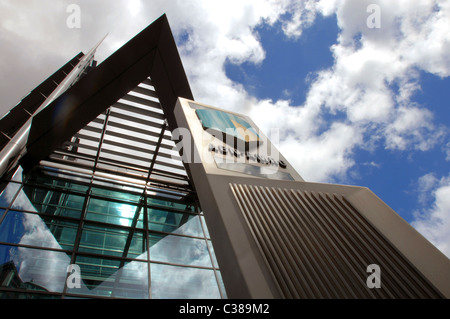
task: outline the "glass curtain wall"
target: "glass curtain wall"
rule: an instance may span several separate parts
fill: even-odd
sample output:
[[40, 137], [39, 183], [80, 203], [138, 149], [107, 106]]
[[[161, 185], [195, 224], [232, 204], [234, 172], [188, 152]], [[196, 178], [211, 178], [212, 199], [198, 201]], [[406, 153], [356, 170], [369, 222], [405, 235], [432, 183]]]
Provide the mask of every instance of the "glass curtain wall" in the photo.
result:
[[0, 190], [0, 298], [170, 298], [227, 298], [212, 244], [195, 192], [191, 187], [187, 174], [177, 152], [151, 81], [147, 79], [80, 131], [45, 160], [26, 173], [20, 166], [8, 177], [2, 177]]
[[97, 181], [89, 182], [90, 177], [56, 170], [36, 170], [26, 177], [19, 168], [0, 196], [0, 298], [59, 298], [64, 297], [153, 298], [222, 298], [226, 297], [211, 241], [202, 215], [196, 203], [185, 203], [158, 198], [131, 186]]

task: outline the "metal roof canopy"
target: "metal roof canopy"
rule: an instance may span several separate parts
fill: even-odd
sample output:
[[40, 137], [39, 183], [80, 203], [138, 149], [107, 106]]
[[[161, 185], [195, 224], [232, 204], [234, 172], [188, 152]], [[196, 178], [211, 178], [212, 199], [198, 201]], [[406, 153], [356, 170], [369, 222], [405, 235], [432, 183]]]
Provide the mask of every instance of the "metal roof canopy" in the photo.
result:
[[151, 78], [155, 88], [170, 130], [177, 128], [173, 112], [178, 96], [193, 99], [192, 93], [166, 15], [164, 14], [97, 67], [92, 70], [83, 78], [42, 111], [34, 117], [27, 145], [27, 154], [20, 160], [24, 169], [28, 170], [50, 155], [55, 150], [98, 116], [149, 77]]

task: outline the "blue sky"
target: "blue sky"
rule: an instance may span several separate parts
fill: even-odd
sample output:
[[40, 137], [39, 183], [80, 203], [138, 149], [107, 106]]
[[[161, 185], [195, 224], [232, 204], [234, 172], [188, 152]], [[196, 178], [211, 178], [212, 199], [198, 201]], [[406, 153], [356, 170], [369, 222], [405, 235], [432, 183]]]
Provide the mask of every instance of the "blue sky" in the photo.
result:
[[[307, 181], [367, 186], [442, 251], [450, 257], [450, 143], [449, 139], [450, 57], [450, 4], [448, 0], [399, 1], [381, 0], [231, 0], [227, 1], [135, 0], [40, 0], [0, 0], [0, 38], [2, 42], [2, 57], [0, 71], [9, 80], [0, 82], [0, 92], [3, 102], [0, 113], [4, 113], [24, 95], [81, 50], [86, 52], [108, 32], [108, 36], [96, 56], [101, 61], [162, 14], [167, 13], [196, 101], [249, 115], [264, 132], [274, 128], [281, 130], [279, 149]], [[72, 29], [67, 27], [67, 6], [74, 3], [81, 7], [81, 27]], [[372, 3], [378, 7], [380, 27], [370, 28], [367, 22], [373, 12], [367, 10]]]
[[333, 64], [333, 59], [330, 48], [336, 41], [339, 31], [335, 16], [325, 18], [319, 17], [317, 22], [305, 31], [300, 39], [289, 39], [283, 33], [280, 21], [271, 27], [265, 24], [256, 27], [255, 29], [266, 52], [266, 57], [261, 65], [255, 65], [251, 63], [245, 63], [238, 65], [230, 63], [226, 63], [226, 73], [229, 78], [236, 82], [243, 84], [248, 92], [260, 99], [271, 99], [275, 100], [288, 98], [296, 104], [300, 104], [305, 101], [308, 88], [309, 77], [314, 76], [314, 72], [324, 68], [330, 68]]
[[[238, 64], [226, 63], [226, 74], [232, 80], [243, 85], [246, 91], [259, 99], [290, 99], [294, 105], [300, 105], [305, 102], [310, 82], [316, 71], [332, 67], [334, 62], [330, 47], [335, 44], [340, 31], [337, 25], [336, 16], [317, 18], [314, 24], [305, 30], [300, 39], [291, 39], [282, 34], [280, 22], [272, 26], [262, 25], [255, 29], [266, 52], [266, 57], [260, 65], [246, 63]], [[419, 178], [431, 172], [437, 176], [446, 176], [449, 172], [449, 164], [442, 149], [448, 147], [445, 142], [426, 151], [410, 151], [400, 152], [378, 149], [372, 152], [360, 147], [354, 150], [354, 165], [344, 177], [334, 179], [333, 182], [365, 186], [373, 191], [398, 213], [410, 223], [415, 220], [415, 212], [424, 208], [418, 199], [420, 189]], [[450, 117], [450, 78], [437, 76], [421, 70], [419, 79], [420, 87], [411, 98], [411, 103], [416, 103], [432, 111], [435, 125], [448, 126]], [[337, 116], [325, 116], [327, 122], [344, 119]], [[391, 85], [392, 90], [398, 89], [395, 85]]]

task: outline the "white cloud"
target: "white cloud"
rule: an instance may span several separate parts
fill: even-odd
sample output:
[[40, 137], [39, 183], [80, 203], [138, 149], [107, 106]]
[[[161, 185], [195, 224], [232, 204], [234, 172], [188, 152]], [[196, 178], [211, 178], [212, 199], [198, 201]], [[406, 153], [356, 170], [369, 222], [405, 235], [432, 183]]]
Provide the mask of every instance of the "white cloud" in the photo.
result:
[[[353, 148], [379, 143], [381, 135], [384, 139], [384, 148], [400, 150], [430, 150], [446, 134], [444, 129], [435, 126], [432, 112], [413, 103], [410, 98], [420, 87], [417, 70], [423, 70], [440, 75], [446, 74], [450, 69], [442, 50], [424, 50], [429, 38], [439, 39], [445, 46], [450, 28], [437, 29], [434, 23], [446, 27], [445, 17], [449, 17], [447, 6], [443, 2], [423, 1], [419, 3], [405, 3], [393, 5], [387, 1], [376, 1], [382, 10], [382, 29], [369, 29], [366, 24], [368, 14], [366, 8], [374, 1], [312, 1], [282, 2], [274, 9], [272, 2], [264, 2], [265, 8], [255, 8], [254, 3], [243, 1], [238, 4], [244, 9], [235, 11], [231, 19], [225, 7], [208, 5], [209, 19], [197, 24], [195, 15], [183, 24], [189, 24], [191, 38], [180, 49], [196, 98], [203, 102], [251, 115], [265, 132], [276, 126], [282, 130], [281, 150], [307, 180], [328, 181], [337, 176], [343, 176], [353, 166], [352, 153]], [[272, 25], [277, 18], [282, 19], [282, 29], [287, 37], [300, 37], [304, 29], [312, 25], [318, 15], [328, 16], [336, 13], [341, 31], [336, 44], [332, 47], [335, 63], [332, 68], [318, 72], [309, 89], [307, 99], [303, 105], [293, 105], [287, 100], [273, 101], [269, 100], [259, 101], [247, 93], [242, 85], [232, 82], [225, 74], [224, 66], [227, 61], [238, 64], [245, 62], [263, 64], [265, 55], [254, 28], [265, 20]], [[323, 132], [323, 112], [340, 113], [346, 115], [346, 124], [357, 134], [335, 141], [332, 126]], [[318, 144], [337, 146], [330, 151], [335, 157], [327, 156], [316, 150]], [[200, 1], [195, 8], [200, 11], [204, 10]], [[312, 159], [313, 153], [323, 157]], [[297, 152], [291, 151], [295, 142]], [[304, 163], [318, 163], [313, 166]], [[435, 61], [432, 65], [428, 61]]]
[[450, 258], [450, 175], [439, 180], [432, 174], [423, 175], [419, 180], [419, 186], [422, 186], [423, 195], [419, 198], [423, 199], [424, 194], [428, 194], [428, 197], [434, 201], [430, 208], [424, 208], [420, 211], [416, 212], [416, 217], [412, 224], [412, 226], [416, 229], [439, 249], [448, 257]]
[[351, 156], [354, 147], [360, 143], [362, 138], [361, 133], [356, 128], [343, 123], [334, 123], [327, 131], [318, 136], [308, 138], [303, 140], [295, 138], [293, 135], [288, 136], [282, 143], [280, 147], [282, 152], [292, 163], [298, 170], [306, 180], [321, 181], [329, 181], [331, 177], [346, 178], [342, 175], [355, 164]]
[[390, 149], [395, 149], [404, 150], [408, 148], [411, 143], [416, 150], [426, 151], [432, 148], [445, 134], [444, 128], [435, 128], [432, 123], [433, 119], [432, 113], [428, 110], [415, 107], [399, 107], [396, 111], [396, 115], [394, 121], [387, 126], [386, 131], [386, 147]]
[[[450, 75], [450, 61], [447, 53], [450, 41], [450, 6], [447, 1], [433, 0], [423, 1], [351, 0], [317, 1], [305, 0], [261, 1], [241, 0], [221, 2], [217, 1], [112, 1], [60, 0], [56, 5], [54, 0], [12, 2], [7, 0], [0, 0], [0, 37], [8, 43], [0, 67], [1, 72], [11, 74], [11, 82], [0, 84], [0, 88], [6, 108], [16, 102], [19, 95], [16, 88], [32, 87], [82, 48], [85, 52], [109, 31], [109, 35], [96, 57], [102, 60], [163, 13], [167, 13], [174, 35], [179, 41], [179, 48], [196, 100], [251, 115], [266, 132], [275, 126], [282, 129], [281, 148], [303, 176], [316, 181], [328, 181], [337, 176], [344, 176], [353, 165], [352, 152], [355, 148], [372, 146], [404, 151], [413, 150], [427, 151], [443, 139], [447, 131], [435, 125], [432, 112], [410, 100], [420, 87], [419, 70], [442, 76]], [[266, 53], [255, 28], [263, 23], [274, 28], [280, 28], [280, 35], [296, 39], [321, 16], [336, 15], [340, 32], [332, 51], [334, 64], [331, 68], [319, 71], [310, 85], [306, 101], [300, 105], [294, 105], [288, 100], [259, 100], [249, 94], [241, 84], [233, 82], [225, 73], [225, 63], [251, 63], [263, 66]], [[66, 27], [66, 5], [78, 2], [82, 11], [82, 29], [72, 31]], [[381, 9], [381, 29], [367, 28], [367, 5], [377, 3]], [[328, 113], [344, 115], [336, 125], [325, 123], [323, 115]], [[317, 149], [317, 144], [334, 147], [325, 154]], [[345, 132], [355, 134], [336, 140], [335, 136]], [[297, 152], [291, 150], [295, 141]], [[313, 154], [324, 157], [313, 159]], [[316, 166], [306, 164], [316, 161]]]
[[435, 189], [439, 181], [436, 177], [434, 173], [431, 173], [424, 175], [418, 179], [418, 191], [419, 195], [418, 200], [422, 205], [426, 205], [430, 197], [429, 194], [432, 193], [432, 190]]

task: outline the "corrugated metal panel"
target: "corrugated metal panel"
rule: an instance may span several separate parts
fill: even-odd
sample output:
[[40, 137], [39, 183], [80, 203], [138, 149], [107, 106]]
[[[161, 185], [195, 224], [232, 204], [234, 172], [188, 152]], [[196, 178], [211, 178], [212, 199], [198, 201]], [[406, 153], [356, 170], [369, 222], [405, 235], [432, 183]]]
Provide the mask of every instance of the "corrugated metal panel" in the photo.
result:
[[[252, 234], [279, 289], [281, 295], [286, 298], [441, 298], [440, 293], [403, 257], [401, 253], [354, 208], [343, 195], [238, 184], [230, 184], [231, 189]], [[366, 282], [371, 274], [366, 272], [370, 264], [378, 264], [381, 269], [381, 288], [368, 288]]]

